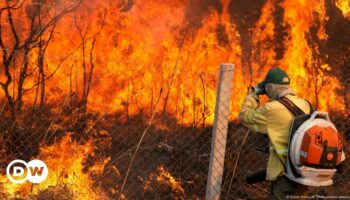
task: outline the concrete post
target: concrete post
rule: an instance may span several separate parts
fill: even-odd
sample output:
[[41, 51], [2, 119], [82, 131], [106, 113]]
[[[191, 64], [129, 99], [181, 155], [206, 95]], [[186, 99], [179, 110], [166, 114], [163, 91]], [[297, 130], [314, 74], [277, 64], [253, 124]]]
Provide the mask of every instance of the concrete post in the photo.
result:
[[227, 134], [228, 124], [228, 119], [230, 111], [230, 102], [232, 91], [232, 83], [234, 72], [234, 64], [227, 63], [229, 64], [221, 64], [219, 73], [217, 91], [216, 104], [214, 121], [213, 128], [210, 161], [208, 176], [206, 192], [206, 200], [218, 200], [220, 196], [224, 165], [226, 145]]

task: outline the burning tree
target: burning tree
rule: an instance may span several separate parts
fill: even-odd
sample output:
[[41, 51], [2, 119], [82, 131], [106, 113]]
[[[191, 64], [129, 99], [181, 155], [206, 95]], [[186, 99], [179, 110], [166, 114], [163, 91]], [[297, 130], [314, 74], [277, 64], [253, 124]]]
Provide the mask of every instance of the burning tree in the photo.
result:
[[[4, 81], [0, 83], [6, 98], [7, 104], [12, 116], [15, 117], [15, 113], [21, 111], [23, 103], [23, 94], [29, 90], [36, 86], [37, 89], [34, 101], [36, 105], [36, 99], [40, 94], [40, 106], [43, 106], [45, 97], [45, 81], [44, 58], [46, 50], [53, 36], [56, 25], [61, 18], [76, 8], [81, 3], [78, 1], [74, 2], [70, 5], [59, 8], [59, 5], [52, 5], [56, 2], [42, 1], [35, 1], [27, 3], [18, 1], [12, 2], [8, 0], [1, 8], [0, 13], [1, 18], [0, 31], [0, 43], [2, 54], [3, 71], [5, 75]], [[31, 78], [35, 70], [38, 70], [37, 83], [25, 83], [27, 78]], [[19, 18], [15, 16], [26, 16]], [[41, 92], [38, 94], [39, 87]], [[35, 57], [37, 60], [35, 63]]]

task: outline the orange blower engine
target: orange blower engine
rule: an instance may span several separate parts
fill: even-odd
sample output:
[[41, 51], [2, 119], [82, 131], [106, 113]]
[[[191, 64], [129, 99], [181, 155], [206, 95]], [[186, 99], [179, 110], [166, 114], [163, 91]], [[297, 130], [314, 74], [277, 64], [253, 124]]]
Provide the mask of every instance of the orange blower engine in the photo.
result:
[[331, 127], [332, 126], [323, 127], [316, 125], [306, 131], [301, 144], [300, 157], [300, 164], [308, 166], [315, 166], [327, 168], [332, 168], [340, 164], [342, 152], [342, 139], [336, 130]]
[[310, 186], [327, 186], [333, 184], [332, 178], [337, 171], [335, 167], [345, 160], [345, 155], [342, 148], [343, 142], [341, 137], [334, 125], [330, 120], [327, 113], [316, 111], [309, 115], [302, 115], [295, 118], [291, 130], [288, 149], [288, 153], [286, 165], [287, 177], [298, 183]]

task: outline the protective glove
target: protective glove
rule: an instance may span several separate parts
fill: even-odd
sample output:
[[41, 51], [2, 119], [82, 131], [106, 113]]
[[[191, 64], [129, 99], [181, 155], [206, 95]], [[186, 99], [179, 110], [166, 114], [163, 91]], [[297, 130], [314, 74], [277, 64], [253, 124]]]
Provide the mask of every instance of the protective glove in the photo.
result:
[[251, 173], [246, 177], [246, 182], [249, 184], [253, 184], [265, 181], [266, 179], [266, 169], [259, 169], [258, 171]]
[[259, 98], [258, 94], [254, 91], [252, 91], [249, 95], [248, 93], [248, 97], [252, 97], [253, 98], [258, 102], [259, 102]]

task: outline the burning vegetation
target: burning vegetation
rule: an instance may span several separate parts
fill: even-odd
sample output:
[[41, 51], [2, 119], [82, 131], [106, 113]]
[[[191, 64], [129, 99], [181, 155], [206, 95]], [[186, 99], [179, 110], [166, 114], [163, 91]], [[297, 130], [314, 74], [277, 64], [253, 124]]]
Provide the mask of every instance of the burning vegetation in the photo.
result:
[[[255, 85], [271, 67], [278, 65], [285, 69], [291, 77], [292, 88], [302, 97], [309, 99], [317, 109], [327, 111], [336, 119], [342, 134], [349, 140], [350, 97], [350, 4], [348, 0], [152, 0], [146, 2], [139, 0], [101, 1], [73, 0], [69, 1], [57, 0], [5, 0], [0, 2], [0, 161], [0, 198], [49, 199], [136, 199], [140, 198], [203, 199], [209, 158], [211, 127], [214, 117], [218, 65], [224, 62], [235, 63], [233, 98], [231, 105], [231, 119], [235, 124], [240, 106], [251, 85]], [[16, 158], [28, 161], [35, 158], [43, 160], [49, 166], [49, 175], [46, 181], [40, 184], [25, 183], [21, 185], [9, 183], [5, 173], [6, 165]], [[136, 146], [142, 137], [142, 145]]]

